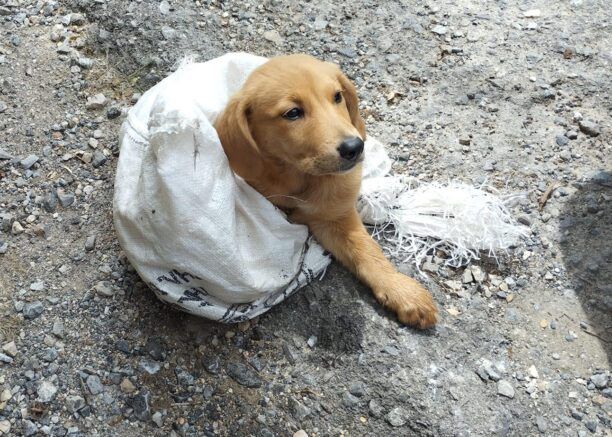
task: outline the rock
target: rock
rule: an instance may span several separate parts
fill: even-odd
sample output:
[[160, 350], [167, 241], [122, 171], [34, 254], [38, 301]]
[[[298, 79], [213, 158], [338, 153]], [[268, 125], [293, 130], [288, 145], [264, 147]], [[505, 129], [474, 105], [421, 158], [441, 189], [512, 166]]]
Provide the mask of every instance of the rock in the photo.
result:
[[18, 351], [16, 345], [14, 341], [12, 341], [7, 343], [2, 346], [2, 351], [8, 355], [13, 358], [17, 355]]
[[293, 434], [293, 437], [308, 437], [308, 434], [303, 430], [299, 430]]
[[503, 380], [499, 380], [497, 386], [498, 394], [509, 398], [513, 398], [515, 394], [514, 388], [512, 386], [509, 381]]
[[93, 66], [94, 62], [91, 58], [84, 57], [77, 59], [77, 64], [82, 68], [87, 69], [91, 68]]
[[[5, 101], [0, 100], [0, 113], [4, 113], [8, 107], [8, 106]], [[0, 149], [0, 157], [1, 155], [1, 150], [3, 149]], [[2, 159], [6, 159], [8, 158], [4, 158]], [[9, 157], [8, 159], [10, 159]]]
[[430, 30], [434, 33], [441, 36], [446, 34], [448, 29], [447, 28], [447, 27], [440, 25], [436, 25]]
[[93, 154], [92, 165], [94, 168], [98, 168], [106, 163], [107, 159], [106, 155], [100, 151], [99, 150], [95, 150]]
[[359, 398], [351, 394], [352, 393], [344, 392], [342, 400], [342, 404], [347, 407], [353, 407], [359, 404], [360, 402]]
[[578, 136], [577, 132], [573, 131], [574, 130], [570, 130], [565, 133], [565, 135], [566, 137], [571, 140], [574, 140], [578, 138]]
[[472, 273], [470, 269], [466, 268], [463, 273], [462, 278], [462, 282], [463, 284], [467, 284], [473, 282], [474, 280]]
[[607, 375], [603, 373], [598, 373], [600, 374], [595, 374], [590, 377], [590, 380], [595, 386], [596, 387], [600, 389], [606, 388], [608, 383], [608, 377]]
[[296, 420], [301, 421], [307, 417], [312, 413], [310, 409], [294, 398], [290, 398], [290, 403], [292, 414]]
[[364, 396], [366, 392], [366, 386], [363, 382], [359, 381], [355, 382], [354, 382], [350, 385], [349, 392], [349, 393], [355, 396], [360, 397]]
[[52, 334], [59, 338], [63, 338], [64, 334], [64, 325], [62, 320], [60, 319], [55, 319], [52, 329]]
[[171, 8], [169, 2], [166, 0], [162, 0], [159, 5], [159, 10], [161, 14], [166, 15], [169, 13]]
[[24, 232], [25, 230], [19, 221], [14, 221], [12, 225], [11, 231], [13, 235], [18, 235]]
[[483, 166], [483, 170], [486, 171], [490, 172], [495, 170], [495, 166], [493, 162], [489, 161], [486, 161]]
[[44, 310], [44, 307], [41, 301], [33, 301], [35, 302], [25, 304], [23, 310], [23, 314], [24, 318], [31, 320], [36, 318], [40, 316]]
[[3, 353], [0, 353], [0, 362], [2, 363], [9, 364], [13, 362], [13, 358]]
[[265, 39], [277, 45], [281, 45], [283, 43], [283, 39], [280, 35], [278, 31], [274, 30], [270, 30], [272, 31], [267, 31], [263, 33], [264, 40]]
[[161, 365], [159, 363], [152, 361], [144, 359], [139, 362], [139, 368], [147, 373], [151, 375], [156, 374], [161, 369]]
[[101, 382], [100, 378], [96, 375], [89, 375], [86, 380], [86, 383], [90, 391], [93, 395], [96, 395], [101, 393], [104, 391], [104, 387]]
[[593, 137], [597, 137], [601, 132], [599, 125], [591, 121], [587, 120], [580, 120], [579, 123], [579, 127], [582, 132], [589, 136]]
[[202, 361], [203, 361], [203, 364], [206, 371], [212, 374], [216, 374], [219, 372], [220, 366], [220, 360], [218, 356], [215, 356], [211, 357], [204, 357]]
[[539, 374], [535, 366], [533, 365], [529, 367], [529, 368], [527, 371], [528, 375], [532, 378], [537, 379], [539, 378]]
[[9, 160], [14, 158], [13, 156], [4, 150], [5, 149], [0, 148], [0, 160]]
[[557, 135], [555, 139], [557, 145], [562, 146], [562, 147], [567, 145], [569, 141], [569, 138], [564, 135]]
[[541, 11], [538, 9], [531, 9], [524, 12], [523, 15], [526, 18], [537, 18], [541, 16]]
[[368, 406], [370, 415], [376, 418], [379, 418], [383, 416], [384, 412], [384, 410], [382, 406], [378, 400], [374, 399], [370, 400], [370, 401]]
[[162, 414], [158, 411], [151, 416], [151, 419], [158, 427], [162, 427], [163, 425], [163, 421]]
[[396, 407], [389, 412], [385, 417], [387, 423], [394, 427], [400, 427], [406, 424], [407, 420], [407, 412], [401, 407]]
[[143, 421], [147, 421], [151, 418], [149, 403], [149, 392], [144, 392], [134, 396], [128, 400], [128, 404], [131, 406], [134, 411], [134, 416], [139, 420]]
[[470, 268], [471, 273], [473, 277], [476, 282], [481, 283], [486, 279], [486, 274], [482, 269], [481, 267], [473, 265]]
[[114, 294], [113, 290], [108, 286], [106, 282], [102, 281], [97, 283], [94, 287], [96, 293], [104, 297], [112, 297]]
[[239, 384], [249, 388], [258, 388], [262, 386], [262, 381], [259, 377], [255, 371], [243, 364], [239, 363], [230, 363], [227, 368], [227, 373]]
[[595, 433], [597, 430], [598, 425], [597, 421], [593, 420], [589, 421], [587, 421], [585, 422], [585, 426], [591, 433]]
[[39, 157], [33, 154], [31, 154], [25, 158], [20, 161], [20, 163], [25, 170], [30, 169], [39, 159]]
[[62, 207], [66, 208], [73, 204], [75, 200], [75, 196], [73, 193], [64, 191], [64, 189], [58, 188], [56, 192], [57, 197]]
[[123, 393], [127, 393], [129, 394], [135, 392], [137, 389], [135, 385], [128, 378], [124, 378], [120, 384], [120, 388]]
[[0, 393], [0, 402], [5, 402], [11, 399], [12, 397], [11, 391], [9, 389], [5, 389], [1, 392]]
[[85, 250], [87, 251], [91, 251], [95, 249], [96, 237], [96, 235], [91, 235], [87, 237], [85, 244]]
[[11, 422], [8, 420], [0, 420], [0, 435], [9, 435], [9, 433], [11, 429]]
[[165, 355], [164, 346], [161, 339], [157, 337], [152, 337], [147, 340], [145, 347], [146, 352], [154, 359], [158, 361], [164, 361]]
[[103, 93], [99, 93], [95, 95], [88, 98], [86, 104], [86, 108], [90, 110], [96, 110], [101, 109], [107, 104], [107, 100]]
[[38, 396], [38, 400], [43, 403], [47, 403], [52, 401], [55, 397], [58, 390], [56, 386], [52, 383], [48, 381], [42, 381], [39, 385], [37, 391]]
[[109, 120], [114, 119], [120, 116], [121, 114], [121, 109], [115, 106], [111, 106], [107, 111], [107, 117]]
[[30, 290], [35, 291], [40, 291], [44, 290], [44, 282], [42, 281], [38, 281], [36, 282], [35, 282], [30, 285]]
[[176, 38], [177, 36], [177, 31], [174, 29], [168, 26], [162, 26], [161, 31], [163, 38], [168, 41]]
[[23, 433], [25, 437], [29, 437], [34, 435], [38, 432], [38, 428], [37, 427], [32, 421], [28, 420], [24, 420], [23, 425]]
[[546, 432], [548, 429], [548, 425], [545, 419], [541, 416], [537, 416], [536, 419], [536, 425], [540, 433], [546, 433]]
[[67, 404], [69, 412], [75, 413], [84, 408], [86, 404], [84, 399], [80, 396], [68, 396], [66, 399]]

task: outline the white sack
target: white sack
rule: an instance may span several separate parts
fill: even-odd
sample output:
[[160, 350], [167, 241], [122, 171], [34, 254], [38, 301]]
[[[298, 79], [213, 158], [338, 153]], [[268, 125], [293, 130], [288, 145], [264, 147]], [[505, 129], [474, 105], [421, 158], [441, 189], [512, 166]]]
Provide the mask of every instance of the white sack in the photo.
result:
[[[114, 206], [114, 221], [119, 241], [132, 265], [160, 299], [192, 314], [224, 322], [239, 322], [259, 315], [323, 273], [330, 261], [329, 255], [311, 238], [306, 226], [289, 223], [281, 211], [232, 172], [213, 125], [232, 94], [239, 90], [250, 73], [267, 59], [242, 53], [231, 53], [204, 63], [186, 63], [175, 72], [145, 93], [129, 113], [120, 133], [120, 153], [115, 183]], [[365, 147], [363, 190], [365, 201], [360, 201], [359, 209], [365, 222], [378, 225], [389, 221], [400, 228], [402, 224], [391, 219], [398, 208], [410, 209], [410, 205], [396, 203], [406, 188], [401, 178], [387, 176], [392, 164], [380, 143], [370, 138]], [[438, 225], [437, 238], [445, 236]], [[413, 216], [410, 225], [419, 225]], [[470, 230], [478, 224], [468, 223]]]

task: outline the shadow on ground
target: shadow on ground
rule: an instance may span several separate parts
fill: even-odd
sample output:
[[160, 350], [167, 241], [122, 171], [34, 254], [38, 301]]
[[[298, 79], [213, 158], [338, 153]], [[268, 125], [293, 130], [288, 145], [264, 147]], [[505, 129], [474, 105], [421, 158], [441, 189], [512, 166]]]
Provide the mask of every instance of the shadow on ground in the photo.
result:
[[589, 317], [587, 331], [599, 338], [610, 362], [612, 358], [612, 189], [612, 171], [598, 171], [589, 175], [584, 182], [576, 184], [577, 191], [570, 197], [561, 213], [560, 230], [560, 239], [563, 256], [567, 271], [575, 285], [575, 291], [584, 311]]

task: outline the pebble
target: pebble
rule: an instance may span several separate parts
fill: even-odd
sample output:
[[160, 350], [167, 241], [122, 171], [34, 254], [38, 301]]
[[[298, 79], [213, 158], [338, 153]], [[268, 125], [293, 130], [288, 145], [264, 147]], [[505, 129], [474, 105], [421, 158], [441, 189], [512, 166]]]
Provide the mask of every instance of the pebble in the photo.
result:
[[8, 420], [0, 420], [0, 434], [4, 435], [8, 435], [11, 429], [11, 422]]
[[13, 159], [13, 156], [4, 150], [5, 149], [0, 148], [0, 160], [8, 160]]
[[4, 389], [0, 394], [0, 402], [5, 402], [11, 399], [12, 397], [11, 391], [8, 389]]
[[565, 133], [565, 135], [566, 137], [571, 140], [574, 140], [578, 138], [578, 135], [576, 131], [570, 130]]
[[84, 398], [80, 396], [69, 396], [65, 399], [67, 404], [69, 412], [75, 413], [84, 408], [86, 404]]
[[174, 29], [168, 26], [162, 26], [161, 31], [163, 38], [168, 41], [174, 39], [177, 35], [177, 31]]
[[539, 374], [536, 367], [533, 365], [529, 367], [529, 368], [527, 371], [528, 375], [532, 378], [537, 379], [539, 378]]
[[376, 418], [379, 418], [383, 416], [384, 412], [384, 410], [382, 406], [378, 400], [374, 399], [371, 399], [368, 405], [370, 415]]
[[103, 93], [99, 93], [95, 95], [88, 98], [86, 104], [86, 108], [90, 110], [95, 110], [103, 108], [107, 103], [107, 100]]
[[342, 400], [342, 404], [347, 407], [352, 407], [358, 405], [360, 402], [359, 398], [348, 392], [344, 392]]
[[34, 435], [39, 432], [38, 431], [36, 424], [29, 420], [24, 420], [23, 425], [23, 432], [25, 436], [25, 437], [29, 437]]
[[603, 373], [598, 373], [600, 374], [595, 374], [590, 377], [590, 380], [595, 386], [596, 387], [600, 389], [606, 388], [608, 383], [608, 377], [607, 375]]
[[111, 106], [107, 111], [107, 117], [109, 120], [114, 119], [120, 116], [121, 115], [121, 111], [119, 108], [115, 106]]
[[24, 318], [31, 320], [36, 318], [40, 316], [44, 310], [44, 307], [41, 301], [35, 301], [30, 303], [25, 304], [23, 310], [23, 314]]
[[541, 11], [538, 9], [531, 9], [524, 12], [523, 15], [526, 18], [537, 18], [541, 16]]
[[144, 392], [136, 395], [128, 400], [128, 403], [132, 408], [134, 410], [134, 414], [136, 418], [142, 421], [147, 421], [150, 419], [149, 394], [148, 392]]
[[589, 421], [587, 421], [585, 422], [585, 426], [591, 433], [595, 433], [597, 430], [598, 425], [597, 421], [593, 420]]
[[122, 392], [127, 393], [132, 393], [136, 391], [137, 389], [135, 385], [128, 378], [124, 378], [120, 384], [120, 388]]
[[86, 383], [90, 391], [93, 395], [101, 394], [104, 390], [104, 388], [98, 375], [89, 375], [86, 380]]
[[52, 383], [48, 381], [42, 381], [39, 385], [37, 391], [38, 396], [38, 400], [43, 403], [47, 403], [52, 401], [55, 397], [58, 390], [56, 386]]
[[9, 364], [13, 362], [13, 358], [3, 353], [0, 353], [0, 362], [4, 363]]
[[497, 386], [498, 394], [509, 398], [514, 398], [515, 393], [514, 389], [511, 384], [511, 383], [505, 380], [499, 380]]
[[291, 398], [291, 408], [292, 414], [296, 420], [301, 421], [307, 417], [312, 414], [312, 410], [294, 398]]
[[86, 239], [85, 246], [85, 250], [87, 251], [91, 251], [95, 249], [96, 239], [96, 235], [89, 235]]
[[303, 430], [301, 429], [299, 430], [293, 434], [293, 437], [308, 437], [308, 434]]
[[39, 158], [37, 155], [31, 154], [25, 158], [20, 161], [20, 163], [25, 170], [30, 169], [37, 161], [38, 163]]
[[246, 387], [251, 388], [258, 388], [262, 386], [262, 381], [259, 377], [255, 371], [243, 364], [239, 363], [230, 363], [227, 367], [227, 371], [228, 375], [238, 383]]
[[555, 139], [557, 145], [561, 146], [565, 146], [568, 144], [569, 140], [569, 139], [567, 136], [563, 135], [557, 135]]
[[430, 30], [434, 33], [438, 35], [445, 35], [447, 32], [448, 28], [444, 26], [440, 25], [436, 25]]
[[360, 397], [364, 396], [366, 392], [366, 386], [363, 382], [359, 381], [355, 382], [354, 382], [350, 385], [349, 392], [349, 393], [355, 396]]
[[73, 204], [75, 200], [75, 196], [73, 193], [64, 191], [64, 189], [58, 188], [56, 191], [56, 195], [62, 207], [66, 208]]
[[213, 356], [211, 357], [204, 357], [202, 361], [205, 369], [208, 372], [212, 374], [216, 374], [219, 372], [220, 366], [220, 360], [218, 356]]
[[264, 40], [265, 39], [277, 45], [281, 45], [283, 43], [283, 39], [280, 35], [278, 31], [274, 30], [270, 30], [272, 31], [267, 31], [263, 33]]
[[144, 359], [139, 362], [139, 368], [147, 373], [152, 375], [158, 373], [161, 368], [161, 367], [160, 363], [159, 363], [145, 359]]
[[102, 281], [97, 283], [94, 287], [95, 291], [100, 295], [104, 297], [112, 297], [114, 294], [113, 290], [108, 286], [106, 282]]
[[16, 345], [14, 341], [12, 341], [7, 343], [2, 346], [2, 351], [8, 355], [13, 358], [17, 355], [18, 351]]
[[40, 291], [44, 290], [44, 282], [42, 281], [38, 281], [36, 282], [35, 282], [30, 285], [30, 290], [35, 291]]
[[162, 414], [158, 411], [151, 416], [151, 420], [159, 427], [161, 428], [163, 425], [163, 421]]
[[95, 169], [96, 168], [100, 167], [106, 163], [107, 159], [106, 155], [100, 151], [99, 150], [95, 150], [93, 154], [92, 165]]
[[537, 416], [536, 419], [536, 425], [540, 433], [545, 433], [548, 429], [548, 425], [545, 419], [541, 416]]
[[407, 412], [401, 407], [396, 407], [389, 412], [385, 417], [387, 423], [394, 427], [400, 427], [406, 424], [407, 420]]
[[597, 137], [601, 132], [599, 125], [591, 121], [587, 120], [580, 120], [579, 123], [579, 127], [582, 132], [591, 137]]

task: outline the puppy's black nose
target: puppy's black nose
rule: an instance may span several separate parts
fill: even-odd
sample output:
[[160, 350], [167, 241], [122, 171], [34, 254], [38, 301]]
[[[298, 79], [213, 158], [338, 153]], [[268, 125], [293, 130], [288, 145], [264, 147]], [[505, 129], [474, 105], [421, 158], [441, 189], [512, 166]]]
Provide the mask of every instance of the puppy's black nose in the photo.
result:
[[344, 140], [338, 147], [338, 151], [341, 157], [349, 161], [355, 161], [362, 153], [364, 148], [364, 144], [363, 140], [358, 137], [351, 137]]

